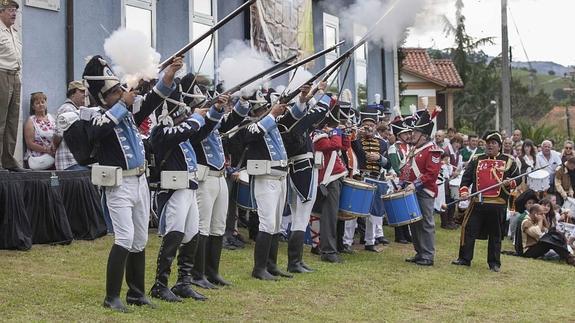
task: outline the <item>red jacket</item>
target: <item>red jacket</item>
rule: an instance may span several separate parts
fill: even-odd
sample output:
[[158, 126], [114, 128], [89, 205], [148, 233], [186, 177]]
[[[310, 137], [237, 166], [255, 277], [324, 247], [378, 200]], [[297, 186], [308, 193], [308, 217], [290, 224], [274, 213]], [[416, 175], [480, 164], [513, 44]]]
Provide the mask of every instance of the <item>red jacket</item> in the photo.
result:
[[408, 158], [406, 165], [401, 169], [400, 180], [413, 183], [418, 191], [422, 190], [432, 197], [436, 197], [438, 193], [438, 188], [436, 182], [441, 169], [441, 157], [443, 150], [432, 142], [429, 142], [418, 148], [412, 148], [412, 151], [409, 155], [414, 154], [412, 158]]
[[323, 153], [323, 165], [321, 169], [319, 169], [319, 183], [323, 182], [324, 175], [326, 171], [329, 161], [335, 152], [335, 161], [333, 169], [329, 178], [326, 184], [347, 175], [347, 168], [339, 156], [340, 151], [349, 149], [351, 145], [349, 138], [347, 136], [343, 135], [340, 129], [336, 129], [329, 134], [320, 130], [313, 133], [312, 138], [315, 151]]

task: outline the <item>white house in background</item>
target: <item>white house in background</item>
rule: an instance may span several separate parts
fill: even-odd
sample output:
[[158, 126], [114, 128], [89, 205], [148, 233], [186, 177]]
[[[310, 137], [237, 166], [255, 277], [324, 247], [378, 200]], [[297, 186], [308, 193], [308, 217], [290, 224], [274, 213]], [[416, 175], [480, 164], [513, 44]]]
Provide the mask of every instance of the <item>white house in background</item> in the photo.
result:
[[424, 104], [422, 98], [427, 97], [429, 106], [439, 105], [445, 111], [438, 116], [438, 128], [454, 127], [454, 107], [453, 94], [464, 87], [462, 80], [453, 62], [449, 59], [432, 59], [428, 54], [427, 49], [419, 48], [401, 48], [404, 57], [401, 69], [401, 78], [406, 87], [400, 94], [403, 99], [401, 109], [403, 115], [409, 114], [409, 105], [415, 105], [419, 108], [423, 108]]

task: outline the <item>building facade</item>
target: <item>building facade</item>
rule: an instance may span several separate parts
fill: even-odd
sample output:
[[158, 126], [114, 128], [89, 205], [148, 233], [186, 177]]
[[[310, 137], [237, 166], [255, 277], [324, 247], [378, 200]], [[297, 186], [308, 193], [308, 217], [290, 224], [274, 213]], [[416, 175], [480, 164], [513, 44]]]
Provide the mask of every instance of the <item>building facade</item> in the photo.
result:
[[[147, 35], [149, 42], [165, 59], [206, 31], [217, 22], [242, 4], [242, 0], [50, 0], [21, 0], [21, 25], [23, 45], [23, 71], [22, 120], [27, 118], [29, 94], [38, 91], [44, 91], [48, 97], [49, 112], [55, 113], [59, 105], [65, 100], [66, 85], [70, 80], [80, 79], [86, 58], [96, 54], [104, 54], [103, 45], [106, 38], [116, 29], [124, 27], [140, 30]], [[398, 85], [397, 56], [394, 50], [388, 50], [369, 42], [363, 49], [355, 53], [343, 87], [351, 90], [357, 103], [371, 103], [376, 93], [393, 106], [398, 102]], [[214, 41], [211, 47], [209, 37], [186, 55], [185, 62], [189, 71], [203, 73], [217, 80], [216, 70], [221, 52], [229, 42], [235, 39], [250, 40], [250, 11], [246, 10], [216, 32]], [[367, 25], [344, 26], [337, 12], [329, 11], [317, 0], [298, 0], [311, 2], [313, 25], [313, 50], [318, 51], [343, 39], [341, 30], [353, 30], [354, 38], [359, 39], [367, 29]], [[318, 60], [310, 71], [318, 71], [337, 56], [330, 54]], [[352, 41], [348, 40], [339, 53], [352, 46]], [[342, 86], [343, 78], [341, 72], [337, 85]], [[200, 66], [201, 59], [205, 56], [204, 64]]]

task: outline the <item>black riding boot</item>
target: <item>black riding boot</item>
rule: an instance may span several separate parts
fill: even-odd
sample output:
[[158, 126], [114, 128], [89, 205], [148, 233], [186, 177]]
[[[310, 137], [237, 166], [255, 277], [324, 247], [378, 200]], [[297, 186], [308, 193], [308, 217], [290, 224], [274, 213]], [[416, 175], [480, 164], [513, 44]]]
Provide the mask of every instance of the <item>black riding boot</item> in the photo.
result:
[[292, 231], [288, 243], [288, 262], [287, 271], [291, 273], [306, 273], [310, 271], [303, 267], [301, 261], [303, 250], [303, 243], [305, 232], [301, 231]]
[[155, 305], [145, 296], [145, 250], [138, 252], [129, 252], [126, 263], [126, 281], [129, 288], [126, 297], [127, 304], [139, 306], [146, 305], [155, 308]]
[[129, 251], [121, 246], [114, 244], [110, 251], [108, 259], [106, 277], [106, 296], [102, 306], [121, 312], [127, 312], [127, 309], [119, 297], [121, 289], [126, 263], [126, 261]]
[[263, 280], [277, 280], [277, 278], [268, 272], [266, 267], [272, 241], [272, 237], [270, 233], [260, 232], [257, 235], [254, 250], [254, 267], [252, 273], [252, 277], [257, 278]]
[[206, 251], [206, 244], [208, 237], [203, 235], [198, 234], [197, 247], [194, 259], [194, 265], [192, 271], [192, 284], [205, 289], [216, 289], [217, 287], [211, 283], [206, 279], [205, 273]]
[[179, 249], [177, 260], [178, 260], [178, 279], [174, 287], [171, 289], [174, 294], [182, 298], [191, 298], [202, 301], [207, 299], [205, 296], [193, 290], [191, 286], [192, 278], [193, 259], [195, 253], [196, 243], [198, 235], [196, 235], [191, 241], [181, 245]]
[[168, 286], [168, 281], [171, 271], [171, 266], [184, 236], [183, 232], [171, 231], [163, 237], [161, 246], [160, 247], [157, 262], [157, 268], [155, 282], [150, 291], [150, 295], [154, 298], [158, 298], [165, 301], [172, 302], [180, 302], [183, 300], [172, 292]]
[[280, 233], [272, 235], [272, 236], [269, 254], [267, 265], [267, 270], [271, 275], [284, 277], [291, 278], [294, 276], [282, 271], [278, 268], [277, 263], [278, 252], [279, 244], [279, 239]]
[[219, 267], [221, 256], [223, 241], [223, 236], [214, 236], [210, 235], [208, 238], [206, 248], [207, 251], [206, 256], [206, 271], [205, 269], [207, 280], [216, 285], [225, 286], [231, 285], [232, 284], [222, 278], [219, 273]]

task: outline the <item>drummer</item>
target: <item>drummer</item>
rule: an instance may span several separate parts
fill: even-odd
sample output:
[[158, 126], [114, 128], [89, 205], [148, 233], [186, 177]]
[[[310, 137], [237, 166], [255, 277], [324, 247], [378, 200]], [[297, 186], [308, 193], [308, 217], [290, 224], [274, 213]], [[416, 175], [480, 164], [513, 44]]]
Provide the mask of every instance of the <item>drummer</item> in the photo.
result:
[[[409, 152], [411, 149], [411, 137], [412, 131], [409, 126], [413, 120], [411, 117], [405, 118], [405, 119], [401, 117], [401, 113], [398, 108], [396, 111], [396, 118], [390, 125], [392, 131], [396, 139], [395, 143], [388, 148], [388, 157], [391, 167], [391, 172], [396, 175], [401, 173], [401, 169], [405, 166]], [[407, 244], [412, 242], [412, 240], [408, 225], [394, 227], [395, 233], [395, 242], [403, 244]]]
[[326, 262], [335, 263], [341, 263], [342, 260], [338, 253], [337, 244], [337, 221], [340, 195], [343, 179], [348, 173], [347, 169], [340, 156], [339, 151], [348, 149], [350, 145], [349, 137], [339, 124], [339, 113], [334, 107], [319, 127], [312, 135], [312, 139], [315, 151], [323, 153], [323, 164], [319, 171], [318, 184], [319, 182], [316, 204], [321, 206], [320, 229], [320, 242], [321, 260]]
[[434, 262], [435, 248], [435, 226], [433, 210], [434, 200], [437, 195], [437, 188], [436, 181], [439, 175], [441, 164], [441, 157], [443, 150], [437, 146], [430, 139], [434, 124], [432, 116], [436, 114], [437, 108], [433, 108], [432, 111], [424, 111], [418, 121], [413, 127], [412, 141], [413, 147], [409, 154], [406, 162], [406, 166], [402, 168], [400, 176], [400, 182], [407, 191], [415, 191], [417, 196], [417, 200], [423, 216], [422, 220], [411, 224], [414, 248], [416, 252], [416, 256], [406, 259], [407, 262], [411, 262], [421, 266], [433, 266]]
[[[385, 166], [388, 166], [387, 153], [387, 143], [382, 139], [376, 137], [376, 125], [379, 120], [379, 116], [377, 112], [372, 113], [368, 112], [360, 112], [361, 122], [358, 134], [358, 139], [352, 143], [352, 147], [357, 157], [359, 168], [364, 178], [370, 178], [379, 181]], [[366, 218], [365, 239], [365, 251], [380, 252], [375, 246], [376, 242], [376, 226], [381, 225], [384, 213], [383, 202], [381, 198], [375, 198], [371, 211], [371, 216]], [[387, 194], [387, 183], [383, 183], [377, 186], [376, 193], [376, 197]], [[346, 235], [349, 227], [346, 222]], [[356, 219], [347, 222], [356, 222]]]

